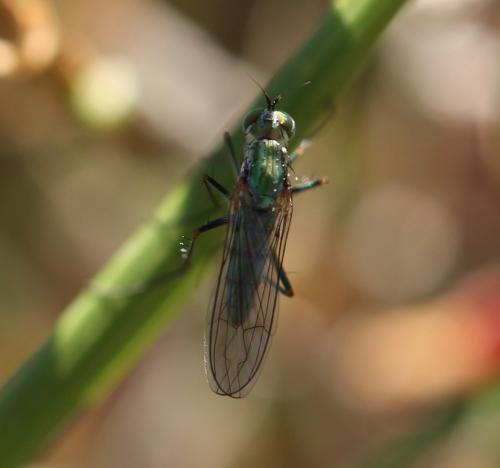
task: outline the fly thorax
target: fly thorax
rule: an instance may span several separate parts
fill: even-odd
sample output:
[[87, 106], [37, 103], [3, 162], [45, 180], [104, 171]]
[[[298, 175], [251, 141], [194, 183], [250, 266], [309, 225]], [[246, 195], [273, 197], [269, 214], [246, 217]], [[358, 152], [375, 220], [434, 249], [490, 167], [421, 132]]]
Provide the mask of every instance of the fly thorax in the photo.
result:
[[285, 180], [287, 176], [287, 166], [288, 154], [285, 147], [275, 140], [268, 140], [266, 139], [253, 141], [247, 148], [247, 181], [250, 193], [252, 197], [254, 206], [261, 209], [266, 209], [272, 204], [284, 188]]

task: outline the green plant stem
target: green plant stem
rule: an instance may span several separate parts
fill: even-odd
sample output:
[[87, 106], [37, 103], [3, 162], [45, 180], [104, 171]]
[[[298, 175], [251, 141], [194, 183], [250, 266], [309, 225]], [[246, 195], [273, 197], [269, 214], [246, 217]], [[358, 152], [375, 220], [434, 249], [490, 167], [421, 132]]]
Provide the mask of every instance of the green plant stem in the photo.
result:
[[[203, 271], [218, 250], [220, 238], [203, 242], [203, 248], [197, 248], [190, 268], [181, 274], [173, 274], [180, 266], [179, 240], [194, 227], [204, 222], [210, 209], [210, 201], [201, 182], [201, 175], [213, 166], [229, 186], [231, 172], [221, 144], [184, 182], [173, 188], [155, 212], [151, 220], [138, 230], [96, 278], [90, 287], [79, 295], [63, 314], [45, 343], [5, 385], [0, 394], [0, 463], [3, 468], [18, 466], [37, 455], [77, 412], [103, 399], [120, 381], [193, 293]], [[271, 81], [268, 90], [271, 95], [286, 91], [285, 108], [296, 118], [299, 132], [296, 141], [311, 132], [367, 56], [373, 43], [406, 0], [343, 0], [331, 6], [326, 18], [309, 40], [282, 68]], [[106, 293], [119, 291], [132, 285], [145, 284], [163, 275], [165, 280], [141, 293], [125, 295]], [[239, 126], [232, 132], [236, 148], [242, 148], [243, 136]], [[298, 86], [309, 80], [313, 83], [306, 87]]]

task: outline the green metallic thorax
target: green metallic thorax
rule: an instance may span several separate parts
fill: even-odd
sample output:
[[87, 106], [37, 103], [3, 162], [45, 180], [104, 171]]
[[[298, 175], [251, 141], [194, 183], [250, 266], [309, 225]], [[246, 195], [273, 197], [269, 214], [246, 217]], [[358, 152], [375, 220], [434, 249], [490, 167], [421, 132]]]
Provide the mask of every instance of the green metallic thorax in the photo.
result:
[[244, 170], [249, 190], [252, 197], [252, 203], [256, 209], [268, 209], [282, 191], [287, 182], [288, 162], [288, 154], [286, 148], [280, 142], [270, 139], [263, 139], [261, 140], [255, 140], [248, 145], [246, 150]]

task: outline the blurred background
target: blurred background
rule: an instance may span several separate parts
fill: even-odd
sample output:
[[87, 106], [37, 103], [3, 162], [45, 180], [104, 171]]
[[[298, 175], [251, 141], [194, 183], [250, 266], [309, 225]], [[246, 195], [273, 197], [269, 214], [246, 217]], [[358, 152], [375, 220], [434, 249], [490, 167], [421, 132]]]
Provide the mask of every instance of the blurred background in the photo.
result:
[[[500, 467], [500, 393], [495, 384], [500, 362], [500, 3], [495, 0], [418, 0], [410, 2], [379, 42], [372, 59], [338, 104], [335, 116], [314, 139], [312, 147], [294, 167], [298, 175], [330, 177], [330, 185], [297, 197], [285, 264], [296, 291], [295, 299], [282, 298], [278, 331], [260, 380], [249, 397], [238, 401], [213, 395], [204, 380], [201, 336], [214, 275], [205, 280], [190, 303], [108, 401], [79, 418], [35, 466], [95, 468], [377, 466], [397, 453], [417, 453], [416, 460], [389, 466], [456, 467]], [[137, 226], [147, 219], [157, 201], [207, 153], [258, 93], [248, 74], [263, 84], [314, 29], [329, 7], [327, 0], [249, 0], [243, 3], [226, 0], [72, 0], [58, 4], [45, 0], [4, 1], [0, 1], [0, 371], [3, 382], [46, 337], [59, 314]]]

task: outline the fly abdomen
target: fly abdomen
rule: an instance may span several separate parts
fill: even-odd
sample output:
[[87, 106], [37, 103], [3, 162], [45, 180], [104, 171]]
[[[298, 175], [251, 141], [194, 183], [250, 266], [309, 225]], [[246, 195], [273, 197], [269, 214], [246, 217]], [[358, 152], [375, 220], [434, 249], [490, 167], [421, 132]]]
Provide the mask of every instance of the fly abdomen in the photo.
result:
[[247, 322], [251, 311], [260, 310], [264, 304], [255, 303], [262, 300], [262, 289], [268, 287], [275, 287], [269, 277], [272, 264], [272, 255], [270, 234], [276, 219], [275, 213], [271, 211], [260, 211], [248, 207], [241, 210], [239, 221], [242, 225], [234, 235], [231, 258], [228, 270], [228, 283], [226, 287], [226, 303], [228, 308], [226, 317], [230, 325], [236, 327], [243, 326]]

